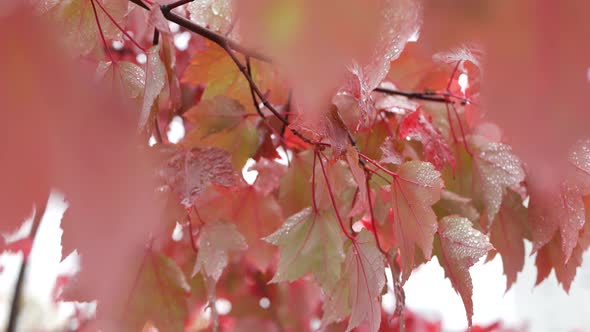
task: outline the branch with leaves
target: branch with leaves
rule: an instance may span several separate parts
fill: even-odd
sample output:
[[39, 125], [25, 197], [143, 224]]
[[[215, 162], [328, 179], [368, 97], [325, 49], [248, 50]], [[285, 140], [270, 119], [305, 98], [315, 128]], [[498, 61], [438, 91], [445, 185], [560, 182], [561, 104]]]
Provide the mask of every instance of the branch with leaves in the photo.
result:
[[[534, 242], [541, 280], [553, 269], [565, 288], [569, 288], [582, 253], [590, 244], [585, 228], [586, 182], [582, 177], [589, 175], [587, 141], [571, 153], [569, 164], [575, 172], [565, 177], [559, 193], [545, 205], [528, 183], [521, 161], [504, 141], [501, 130], [487, 120], [479, 104], [481, 71], [478, 50], [466, 47], [425, 57], [419, 45], [406, 42], [420, 26], [420, 7], [411, 1], [380, 0], [374, 5], [355, 0], [341, 11], [323, 14], [328, 5], [309, 1], [272, 5], [262, 0], [232, 6], [229, 1], [199, 2], [184, 0], [162, 4], [152, 0], [58, 0], [35, 8], [63, 31], [64, 49], [87, 62], [96, 63], [96, 89], [104, 87], [106, 96], [124, 100], [125, 107], [104, 106], [104, 112], [83, 113], [83, 129], [88, 118], [101, 119], [100, 133], [114, 131], [103, 143], [82, 136], [84, 147], [64, 148], [58, 143], [73, 141], [59, 137], [56, 154], [73, 165], [97, 165], [110, 160], [113, 181], [100, 177], [99, 194], [114, 186], [122, 187], [121, 199], [87, 194], [87, 202], [107, 202], [118, 212], [105, 221], [105, 229], [89, 224], [97, 235], [109, 234], [108, 247], [101, 248], [112, 257], [114, 273], [105, 277], [89, 262], [80, 279], [101, 288], [99, 303], [108, 303], [96, 323], [124, 330], [199, 330], [210, 326], [215, 330], [230, 330], [237, 325], [254, 330], [309, 331], [312, 320], [318, 318], [320, 329], [376, 331], [389, 327], [402, 331], [412, 315], [405, 311], [403, 286], [416, 267], [436, 257], [465, 305], [467, 326], [472, 326], [473, 306], [470, 267], [483, 256], [501, 255], [509, 288], [523, 266], [525, 239]], [[75, 242], [90, 262], [104, 263], [92, 240], [68, 220], [63, 234], [87, 240]], [[393, 317], [382, 311], [381, 298], [385, 291], [397, 298]], [[59, 174], [66, 191], [78, 193], [80, 178]], [[121, 281], [116, 296], [95, 277]], [[526, 213], [547, 216], [544, 227], [532, 227]], [[185, 129], [179, 140], [163, 132], [167, 126]], [[127, 110], [139, 109], [139, 121], [121, 119]], [[78, 158], [90, 146], [96, 146], [97, 158]], [[62, 111], [56, 119], [78, 118], [81, 112]], [[393, 288], [385, 287], [385, 268], [391, 268]], [[119, 275], [134, 275], [127, 288]], [[119, 215], [131, 220], [117, 221], [117, 233], [110, 228]], [[72, 203], [92, 212], [85, 200]], [[233, 305], [229, 315], [221, 304], [225, 300]], [[299, 50], [313, 49], [301, 62]], [[125, 317], [109, 317], [124, 307]], [[54, 120], [35, 113], [43, 124]], [[78, 218], [96, 220], [96, 216], [86, 213]], [[69, 97], [94, 95], [84, 90]], [[528, 210], [522, 205], [529, 195], [531, 202]], [[120, 294], [125, 294], [125, 304], [119, 307]], [[117, 109], [115, 122], [107, 112]], [[322, 29], [326, 22], [339, 29]], [[142, 203], [121, 207], [125, 201]], [[127, 248], [122, 255], [112, 248]], [[335, 32], [347, 31], [344, 39]]]

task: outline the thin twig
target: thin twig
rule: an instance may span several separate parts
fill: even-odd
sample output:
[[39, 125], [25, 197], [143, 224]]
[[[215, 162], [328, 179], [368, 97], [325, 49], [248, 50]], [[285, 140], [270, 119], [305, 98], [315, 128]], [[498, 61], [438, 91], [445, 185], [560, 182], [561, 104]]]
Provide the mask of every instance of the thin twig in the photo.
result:
[[[24, 285], [24, 280], [26, 273], [28, 262], [28, 257], [23, 252], [23, 260], [15, 287], [11, 304], [9, 319], [7, 326], [6, 332], [15, 332], [17, 327], [18, 318], [21, 308], [21, 295]], [[29, 235], [33, 244], [42, 218], [45, 213], [47, 205], [47, 196], [42, 196], [41, 201], [37, 202], [37, 206], [34, 217], [30, 235]]]
[[195, 1], [193, 0], [182, 0], [175, 2], [167, 5], [170, 10], [174, 9], [175, 8], [179, 7], [183, 5]]
[[436, 94], [428, 92], [415, 92], [398, 90], [378, 87], [373, 90], [374, 91], [392, 95], [397, 95], [406, 97], [409, 99], [415, 99], [429, 101], [446, 103], [450, 103], [451, 101], [449, 98], [438, 96]]
[[375, 217], [374, 215], [373, 206], [369, 181], [370, 179], [370, 173], [366, 171], [365, 184], [367, 193], [367, 197], [369, 208], [371, 220], [371, 225], [373, 229], [373, 233], [376, 243], [376, 245], [378, 249], [382, 254], [386, 256], [387, 252], [385, 251], [381, 245], [377, 230], [377, 226]]

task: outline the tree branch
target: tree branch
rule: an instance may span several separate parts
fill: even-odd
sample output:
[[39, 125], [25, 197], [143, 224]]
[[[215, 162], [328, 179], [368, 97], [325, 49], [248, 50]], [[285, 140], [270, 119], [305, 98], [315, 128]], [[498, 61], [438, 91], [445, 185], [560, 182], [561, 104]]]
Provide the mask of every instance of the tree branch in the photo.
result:
[[[6, 332], [15, 332], [17, 327], [18, 317], [21, 309], [21, 305], [20, 301], [22, 290], [24, 286], [24, 280], [28, 263], [28, 257], [23, 252], [23, 262], [21, 266], [12, 299], [11, 303], [9, 320], [7, 325]], [[40, 196], [40, 200], [37, 204], [30, 235], [31, 241], [34, 242], [39, 225], [44, 214], [45, 214], [47, 202], [47, 196]]]
[[137, 5], [146, 10], [150, 10], [150, 8], [140, 0], [128, 0], [131, 2]]
[[228, 47], [240, 53], [265, 62], [271, 63], [272, 61], [269, 57], [254, 50], [245, 47], [223, 35], [208, 29], [197, 24], [181, 16], [176, 14], [171, 11], [172, 8], [168, 5], [162, 5], [161, 9], [164, 17], [169, 20], [190, 31], [202, 36], [207, 39], [217, 44], [222, 47]]

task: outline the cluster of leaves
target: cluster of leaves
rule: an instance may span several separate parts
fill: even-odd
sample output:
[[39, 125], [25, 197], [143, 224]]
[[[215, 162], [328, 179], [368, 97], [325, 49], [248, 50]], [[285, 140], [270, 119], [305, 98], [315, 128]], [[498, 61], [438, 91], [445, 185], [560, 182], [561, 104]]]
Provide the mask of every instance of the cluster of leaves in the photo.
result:
[[[136, 112], [112, 114], [97, 127], [105, 136], [112, 125], [115, 134], [96, 142], [83, 129], [75, 129], [82, 139], [70, 155], [63, 144], [79, 138], [65, 135], [51, 142], [45, 150], [58, 153], [59, 163], [47, 157], [53, 167], [67, 169], [67, 162], [114, 160], [126, 167], [96, 171], [94, 162], [77, 164], [96, 179], [98, 193], [90, 194], [69, 174], [40, 173], [40, 185], [62, 186], [66, 193], [85, 200], [81, 214], [72, 214], [71, 242], [88, 262], [71, 294], [98, 297], [98, 322], [112, 329], [176, 331], [212, 329], [226, 331], [308, 331], [316, 321], [324, 331], [394, 331], [382, 309], [380, 298], [387, 291], [385, 269], [392, 270], [397, 317], [404, 314], [403, 286], [415, 268], [436, 257], [464, 303], [469, 327], [473, 316], [472, 285], [469, 268], [484, 256], [501, 255], [509, 289], [524, 266], [524, 240], [532, 241], [540, 283], [553, 270], [567, 292], [583, 254], [590, 244], [586, 208], [589, 203], [590, 141], [579, 141], [571, 148], [557, 185], [547, 188], [528, 178], [529, 172], [494, 124], [486, 120], [480, 96], [481, 53], [477, 48], [464, 46], [435, 54], [408, 40], [419, 31], [423, 6], [411, 0], [328, 1], [320, 5], [311, 0], [252, 1], [244, 5], [225, 0], [164, 1], [132, 0], [32, 0], [27, 8], [56, 26], [67, 55], [91, 64], [96, 83], [106, 95]], [[178, 143], [164, 135], [170, 123], [181, 119], [186, 133]], [[96, 283], [109, 259], [115, 260], [106, 282]], [[64, 111], [48, 122], [65, 131], [60, 121], [75, 113]], [[240, 171], [247, 165], [258, 176], [248, 184]], [[229, 316], [217, 309], [220, 298], [232, 304]], [[95, 157], [81, 151], [92, 146], [105, 146]], [[119, 196], [100, 201], [118, 186], [126, 186]], [[106, 221], [97, 219], [96, 211], [108, 211]], [[87, 112], [89, 119], [101, 117], [100, 110]], [[47, 115], [31, 123], [40, 127]], [[116, 149], [118, 139], [129, 141]], [[64, 105], [65, 97], [51, 107]]]

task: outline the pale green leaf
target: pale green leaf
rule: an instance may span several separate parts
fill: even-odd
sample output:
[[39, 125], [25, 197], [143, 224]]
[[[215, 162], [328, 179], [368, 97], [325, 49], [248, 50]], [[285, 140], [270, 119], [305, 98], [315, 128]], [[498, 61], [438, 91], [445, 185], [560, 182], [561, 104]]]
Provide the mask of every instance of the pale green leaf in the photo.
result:
[[311, 208], [307, 208], [288, 218], [280, 229], [263, 239], [280, 247], [280, 257], [277, 270], [271, 282], [295, 281], [308, 273], [312, 273], [322, 288], [331, 289], [340, 277], [341, 271], [341, 263], [344, 258], [344, 252], [342, 247], [344, 236], [340, 230], [336, 219], [326, 214], [315, 214]]

